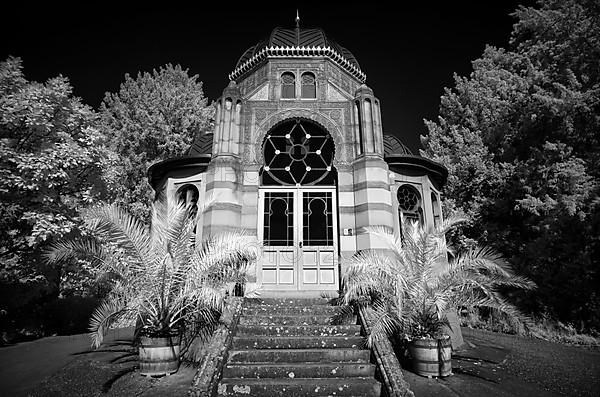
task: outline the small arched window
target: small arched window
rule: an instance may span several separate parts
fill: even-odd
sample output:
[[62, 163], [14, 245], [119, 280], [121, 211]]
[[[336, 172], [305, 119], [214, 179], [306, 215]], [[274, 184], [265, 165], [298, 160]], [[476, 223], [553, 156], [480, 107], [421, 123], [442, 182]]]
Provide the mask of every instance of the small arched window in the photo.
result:
[[440, 204], [438, 199], [438, 195], [436, 193], [432, 192], [431, 194], [432, 210], [433, 215], [434, 227], [437, 227], [441, 222], [441, 211]]
[[301, 77], [301, 98], [316, 98], [316, 79], [314, 74], [309, 72], [304, 72]]
[[364, 152], [363, 133], [363, 126], [361, 110], [361, 105], [359, 101], [355, 101], [355, 104], [356, 122], [358, 126], [358, 141], [359, 145], [358, 150], [358, 154], [360, 155]]
[[191, 184], [187, 184], [178, 189], [177, 196], [178, 204], [183, 204], [187, 209], [190, 217], [194, 217], [197, 215], [198, 209], [199, 191], [197, 187]]
[[422, 209], [422, 200], [420, 194], [415, 187], [407, 184], [400, 186], [397, 193], [399, 218], [401, 223], [406, 220], [419, 222], [417, 223], [421, 226], [423, 222]]
[[286, 72], [281, 75], [281, 98], [295, 98], [295, 75], [290, 72]]

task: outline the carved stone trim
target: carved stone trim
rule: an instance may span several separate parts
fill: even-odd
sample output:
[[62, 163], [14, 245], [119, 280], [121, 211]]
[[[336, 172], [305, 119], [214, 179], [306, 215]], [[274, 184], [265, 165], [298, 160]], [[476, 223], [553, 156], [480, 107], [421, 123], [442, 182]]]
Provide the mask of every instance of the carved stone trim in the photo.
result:
[[258, 125], [250, 142], [253, 142], [254, 147], [254, 151], [256, 158], [252, 160], [259, 164], [262, 164], [263, 154], [262, 147], [266, 134], [276, 125], [286, 120], [296, 118], [301, 118], [313, 121], [330, 133], [334, 141], [335, 146], [335, 150], [333, 162], [334, 166], [344, 166], [349, 164], [344, 137], [340, 127], [327, 115], [319, 111], [311, 109], [284, 109], [269, 115], [260, 123], [257, 119]]
[[302, 58], [325, 57], [330, 59], [351, 75], [362, 83], [366, 82], [366, 74], [331, 47], [299, 46], [301, 47], [294, 46], [290, 47], [265, 47], [229, 74], [229, 80], [235, 80], [244, 75], [250, 72], [258, 65], [265, 60], [271, 58]]

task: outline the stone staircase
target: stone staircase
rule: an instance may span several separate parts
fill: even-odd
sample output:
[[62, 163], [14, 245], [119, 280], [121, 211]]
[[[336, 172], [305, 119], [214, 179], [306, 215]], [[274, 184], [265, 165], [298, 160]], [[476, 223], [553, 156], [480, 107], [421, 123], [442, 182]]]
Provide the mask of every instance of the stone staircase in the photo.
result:
[[381, 384], [374, 378], [375, 366], [369, 362], [370, 351], [364, 348], [359, 326], [355, 317], [347, 316], [344, 320], [338, 314], [339, 308], [329, 305], [326, 299], [319, 298], [301, 299], [245, 299], [243, 310], [218, 389], [219, 396], [380, 396]]

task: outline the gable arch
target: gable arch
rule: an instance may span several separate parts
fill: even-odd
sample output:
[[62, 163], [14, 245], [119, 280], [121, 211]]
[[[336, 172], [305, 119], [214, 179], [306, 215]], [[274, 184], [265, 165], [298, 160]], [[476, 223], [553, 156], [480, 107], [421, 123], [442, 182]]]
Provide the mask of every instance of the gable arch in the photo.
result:
[[254, 155], [252, 161], [256, 164], [261, 164], [263, 158], [262, 145], [267, 133], [278, 124], [289, 119], [299, 118], [309, 120], [317, 124], [329, 133], [332, 137], [334, 142], [335, 148], [333, 163], [334, 166], [345, 165], [349, 163], [347, 156], [345, 141], [340, 127], [330, 118], [326, 115], [318, 111], [301, 109], [287, 109], [282, 111], [276, 112], [270, 115], [257, 125], [252, 138]]

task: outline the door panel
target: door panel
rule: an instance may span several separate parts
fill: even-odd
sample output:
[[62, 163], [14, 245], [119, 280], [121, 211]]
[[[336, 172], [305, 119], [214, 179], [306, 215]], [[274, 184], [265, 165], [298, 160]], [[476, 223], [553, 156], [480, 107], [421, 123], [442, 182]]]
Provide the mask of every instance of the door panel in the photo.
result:
[[294, 285], [295, 281], [294, 250], [278, 249], [273, 250], [269, 249], [265, 249], [263, 252], [262, 277], [262, 283], [266, 285], [270, 285], [274, 286], [279, 285]]
[[302, 257], [301, 270], [303, 276], [299, 289], [337, 289], [338, 272], [335, 252], [337, 252], [337, 222], [334, 190], [314, 189], [300, 191], [302, 202], [302, 215], [299, 221], [302, 227], [302, 247], [303, 253]]
[[288, 289], [297, 287], [295, 250], [296, 232], [295, 223], [296, 213], [294, 197], [296, 193], [292, 190], [280, 190], [278, 191], [267, 191], [260, 195], [263, 206], [263, 223], [262, 227], [264, 248], [263, 253], [262, 267], [259, 271], [258, 278], [267, 289]]
[[259, 228], [263, 235], [264, 253], [261, 268], [258, 277], [266, 289], [302, 289], [319, 290], [323, 289], [334, 290], [338, 288], [337, 248], [337, 219], [334, 189], [297, 188], [295, 189], [272, 189], [261, 191], [262, 224]]

